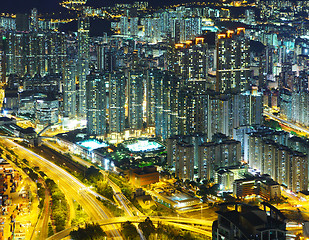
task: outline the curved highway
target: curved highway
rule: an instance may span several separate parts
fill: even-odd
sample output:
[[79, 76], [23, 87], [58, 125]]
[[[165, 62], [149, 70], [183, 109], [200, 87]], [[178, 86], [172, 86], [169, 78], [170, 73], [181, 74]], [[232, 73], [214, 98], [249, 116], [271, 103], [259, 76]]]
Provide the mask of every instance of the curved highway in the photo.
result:
[[[69, 173], [64, 170], [53, 163], [33, 152], [19, 145], [12, 141], [8, 140], [2, 140], [1, 138], [0, 142], [5, 146], [13, 150], [20, 158], [24, 158], [28, 160], [31, 165], [38, 166], [47, 176], [55, 181], [63, 192], [67, 198], [72, 198], [78, 202], [82, 206], [89, 217], [91, 221], [97, 221], [108, 218], [112, 217], [108, 211], [104, 208], [100, 202], [90, 194], [94, 191], [89, 190], [86, 186], [74, 177]], [[117, 226], [111, 225], [104, 229], [109, 237], [116, 239], [123, 239], [117, 228]], [[51, 237], [50, 239], [55, 239]]]
[[309, 129], [295, 124], [287, 121], [283, 119], [268, 112], [263, 111], [265, 112], [263, 114], [268, 117], [272, 119], [289, 127], [296, 130], [297, 131], [303, 132], [307, 134], [309, 134]]
[[[158, 223], [159, 222], [167, 224], [172, 225], [178, 228], [205, 235], [205, 236], [210, 237], [212, 236], [212, 225], [213, 221], [197, 219], [183, 218], [174, 217], [154, 216], [149, 216], [149, 217], [154, 223]], [[101, 225], [107, 225], [123, 223], [127, 221], [129, 221], [133, 223], [137, 223], [142, 222], [146, 219], [147, 216], [134, 216], [132, 217], [129, 216], [125, 217], [120, 217], [107, 219], [95, 222]], [[62, 231], [54, 235], [53, 238], [49, 238], [48, 240], [59, 240], [69, 235], [69, 233], [75, 228], [70, 228]], [[204, 228], [202, 229], [191, 225], [200, 225]]]

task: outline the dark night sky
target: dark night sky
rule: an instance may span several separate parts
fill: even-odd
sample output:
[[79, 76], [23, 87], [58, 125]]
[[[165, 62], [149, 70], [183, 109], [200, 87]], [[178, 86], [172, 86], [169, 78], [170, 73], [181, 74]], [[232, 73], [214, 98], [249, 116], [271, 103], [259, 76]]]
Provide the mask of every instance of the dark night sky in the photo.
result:
[[[58, 5], [61, 0], [2, 0], [0, 7], [0, 12], [19, 13], [30, 13], [30, 10], [35, 7], [41, 12], [60, 11], [64, 9]], [[95, 7], [112, 5], [116, 3], [132, 3], [137, 0], [88, 0], [89, 5], [95, 6]], [[183, 2], [186, 0], [170, 0], [166, 1], [160, 0], [148, 0], [149, 4], [155, 7], [161, 6], [165, 4], [170, 5], [176, 3]]]
[[1, 2], [0, 8], [0, 12], [19, 13], [30, 13], [30, 10], [35, 7], [39, 9], [39, 11], [43, 12], [47, 12], [51, 10], [53, 11], [57, 11], [61, 10], [61, 8], [58, 3], [59, 3], [59, 0], [6, 0]]

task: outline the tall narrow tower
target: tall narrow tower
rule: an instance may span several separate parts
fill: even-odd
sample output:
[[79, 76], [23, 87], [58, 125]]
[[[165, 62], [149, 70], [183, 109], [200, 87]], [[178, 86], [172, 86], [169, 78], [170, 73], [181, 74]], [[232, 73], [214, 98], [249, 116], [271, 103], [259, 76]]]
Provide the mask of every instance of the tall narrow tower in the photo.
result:
[[84, 17], [80, 17], [78, 20], [78, 64], [77, 68], [78, 86], [79, 87], [78, 94], [78, 116], [82, 118], [86, 118], [86, 94], [85, 90], [86, 86], [86, 78], [89, 73], [89, 31], [90, 25], [89, 18]]
[[31, 10], [31, 14], [30, 29], [32, 31], [37, 32], [39, 27], [38, 24], [38, 12], [36, 8], [34, 8]]
[[87, 77], [86, 85], [86, 89], [87, 123], [87, 133], [90, 135], [100, 136], [104, 136], [106, 133], [106, 88], [105, 84], [106, 79], [104, 75], [97, 71], [92, 71]]
[[76, 63], [72, 61], [71, 61], [67, 63], [63, 71], [64, 87], [64, 96], [63, 94], [64, 102], [64, 117], [75, 118], [76, 116], [76, 78], [75, 80], [76, 74]]

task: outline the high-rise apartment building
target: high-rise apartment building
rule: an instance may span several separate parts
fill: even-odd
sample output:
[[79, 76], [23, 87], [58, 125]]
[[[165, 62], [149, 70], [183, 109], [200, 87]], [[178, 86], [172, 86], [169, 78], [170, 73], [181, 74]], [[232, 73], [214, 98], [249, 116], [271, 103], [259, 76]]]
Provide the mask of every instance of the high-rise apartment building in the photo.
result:
[[259, 170], [261, 174], [269, 174], [273, 179], [279, 183], [285, 185], [289, 189], [295, 192], [306, 190], [308, 186], [308, 155], [291, 149], [283, 145], [281, 145], [270, 139], [263, 138], [263, 135], [256, 133], [251, 133], [249, 141], [249, 165], [251, 168]]
[[86, 86], [86, 78], [89, 72], [89, 33], [90, 23], [89, 18], [83, 17], [79, 17], [78, 22], [78, 63], [77, 67], [78, 85], [79, 86], [78, 93], [78, 116], [82, 118], [86, 116], [86, 96], [85, 92]]
[[170, 72], [164, 72], [163, 77], [158, 76], [155, 80], [155, 126], [156, 136], [161, 136], [164, 140], [171, 136], [179, 134], [178, 129], [178, 100], [180, 85], [180, 79], [174, 74]]
[[120, 20], [120, 24], [119, 22], [120, 26], [119, 27], [121, 35], [128, 35], [129, 33], [129, 20], [127, 16], [121, 16]]
[[143, 86], [145, 76], [143, 72], [137, 71], [130, 71], [129, 74], [127, 87], [128, 97], [128, 115], [129, 125], [130, 129], [135, 130], [141, 130], [143, 127], [143, 112], [144, 90], [144, 84]]
[[107, 107], [106, 100], [106, 77], [99, 72], [93, 71], [87, 76], [86, 87], [86, 102], [87, 124], [87, 132], [89, 135], [102, 136], [106, 135], [106, 105]]
[[133, 17], [131, 18], [130, 19], [130, 35], [133, 36], [137, 36], [138, 34], [138, 22], [139, 18], [137, 17]]
[[207, 136], [204, 134], [193, 134], [191, 135], [179, 135], [171, 137], [167, 139], [167, 164], [170, 166], [174, 166], [176, 175], [181, 178], [194, 179], [192, 178], [209, 179], [214, 178], [216, 170], [221, 167], [229, 167], [239, 165], [241, 158], [241, 147], [239, 141], [229, 139], [228, 137], [222, 134], [215, 134], [212, 142], [207, 142]]
[[189, 40], [193, 39], [198, 36], [202, 33], [201, 28], [201, 23], [202, 19], [199, 17], [187, 17], [183, 19], [180, 19], [180, 42], [184, 43], [185, 42]]
[[22, 77], [26, 74], [33, 76], [37, 74], [43, 76], [54, 73], [61, 73], [63, 64], [67, 57], [64, 33], [54, 32], [6, 32], [5, 46], [5, 50], [7, 58], [6, 67], [8, 74], [16, 74]]
[[204, 43], [204, 38], [200, 37], [201, 38], [192, 38], [196, 40], [187, 41], [186, 43], [182, 43], [174, 44], [170, 45], [166, 54], [166, 61], [167, 69], [171, 71], [176, 73], [177, 75], [181, 75], [184, 80], [184, 85], [186, 85], [188, 81], [195, 80], [207, 80], [208, 76], [208, 60], [209, 56], [207, 43]]
[[208, 116], [207, 107], [208, 100], [207, 95], [203, 94], [199, 94], [195, 91], [193, 91], [189, 88], [182, 88], [179, 93], [178, 100], [178, 133], [182, 135], [189, 135], [195, 133], [205, 133], [207, 129]]
[[183, 142], [179, 142], [176, 144], [175, 157], [175, 172], [176, 176], [182, 179], [188, 179], [193, 180], [194, 176], [194, 145]]
[[6, 59], [5, 52], [4, 43], [3, 39], [0, 43], [0, 82], [5, 83], [6, 81]]
[[31, 31], [37, 32], [39, 30], [38, 15], [38, 10], [35, 8], [31, 10], [30, 28], [30, 32]]
[[198, 177], [202, 179], [207, 179], [214, 178], [216, 170], [221, 167], [226, 167], [235, 166], [239, 164], [241, 159], [241, 144], [239, 141], [227, 139], [223, 139], [219, 141], [210, 142], [202, 144], [198, 148], [199, 153], [198, 168]]
[[77, 71], [76, 67], [76, 63], [72, 60], [72, 61], [66, 63], [65, 67], [63, 70], [64, 89], [63, 90], [63, 100], [64, 114], [63, 112], [64, 117], [75, 118], [76, 116], [77, 101], [76, 82], [76, 71]]
[[124, 132], [125, 126], [125, 106], [126, 100], [125, 89], [127, 78], [126, 78], [124, 73], [122, 72], [113, 72], [109, 74], [109, 108], [109, 133], [118, 133], [122, 134]]
[[158, 69], [154, 69], [152, 70], [148, 70], [147, 72], [146, 93], [146, 98], [147, 96], [146, 103], [146, 117], [147, 127], [154, 127], [156, 119], [155, 120], [156, 114], [156, 108], [161, 99], [161, 85], [163, 82], [164, 73]]
[[249, 43], [247, 39], [244, 34], [245, 29], [239, 27], [236, 32], [229, 30], [225, 33], [217, 35], [217, 52], [216, 69], [217, 73], [216, 91], [221, 92], [225, 92], [229, 91], [236, 92], [240, 92], [248, 90], [251, 80], [251, 71], [249, 67], [250, 60], [249, 49]]

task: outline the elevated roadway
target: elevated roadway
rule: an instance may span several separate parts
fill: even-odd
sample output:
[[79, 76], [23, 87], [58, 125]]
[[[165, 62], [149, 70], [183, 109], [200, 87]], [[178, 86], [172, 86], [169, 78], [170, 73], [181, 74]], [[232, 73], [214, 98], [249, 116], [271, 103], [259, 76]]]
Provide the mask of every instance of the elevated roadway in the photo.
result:
[[[182, 218], [172, 217], [152, 216], [148, 216], [154, 224], [161, 223], [172, 225], [179, 228], [200, 234], [202, 234], [209, 238], [212, 236], [212, 221], [197, 219]], [[135, 216], [133, 217], [122, 217], [106, 219], [95, 222], [102, 226], [107, 225], [116, 224], [120, 224], [129, 221], [133, 223], [139, 223], [145, 221], [147, 216]], [[71, 231], [77, 227], [73, 227], [64, 230], [54, 235], [46, 240], [58, 240], [68, 236]], [[206, 229], [200, 229], [194, 225], [201, 225]]]
[[303, 127], [299, 125], [289, 122], [277, 116], [276, 116], [269, 112], [265, 111], [264, 111], [263, 115], [267, 116], [267, 117], [276, 121], [284, 125], [288, 126], [288, 127], [297, 131], [302, 132], [309, 135], [309, 128]]

